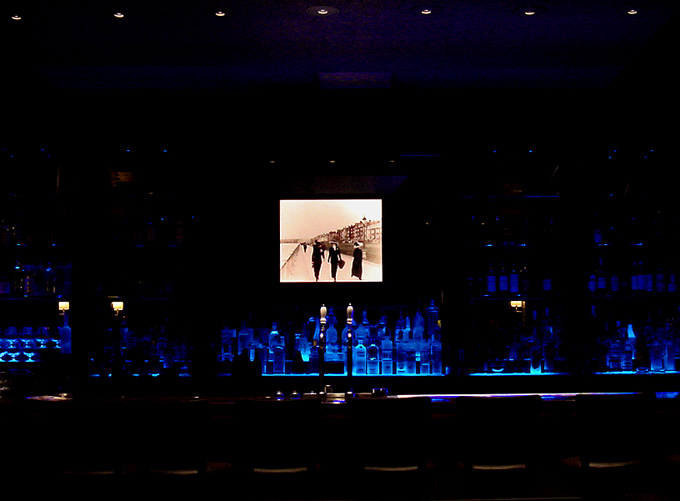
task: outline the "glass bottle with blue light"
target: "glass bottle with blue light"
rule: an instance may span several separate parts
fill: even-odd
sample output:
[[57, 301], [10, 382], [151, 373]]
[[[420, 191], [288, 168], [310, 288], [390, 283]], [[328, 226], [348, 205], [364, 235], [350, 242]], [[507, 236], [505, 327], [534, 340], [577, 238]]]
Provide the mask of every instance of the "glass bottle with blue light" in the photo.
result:
[[393, 375], [393, 343], [390, 329], [387, 325], [387, 319], [384, 315], [380, 320], [378, 328], [378, 337], [380, 344], [380, 357], [381, 373], [384, 375]]
[[437, 330], [434, 334], [431, 339], [431, 373], [434, 375], [442, 375], [443, 373], [442, 353], [441, 332]]
[[[347, 374], [347, 364], [348, 350], [347, 352], [348, 335], [350, 332], [350, 328], [351, 326], [352, 341], [352, 365], [354, 362], [354, 350], [357, 345], [357, 342], [355, 334], [356, 330], [358, 327], [357, 321], [353, 317], [348, 321], [352, 324], [346, 323], [341, 333], [341, 356], [344, 363], [344, 373]], [[353, 366], [352, 368], [352, 374], [356, 373], [355, 372]]]
[[291, 369], [291, 373], [296, 374], [301, 374], [305, 373], [306, 369], [306, 365], [304, 361], [302, 356], [301, 339], [301, 334], [296, 332], [294, 343], [294, 353], [292, 361]]
[[252, 344], [252, 330], [247, 327], [246, 321], [243, 321], [240, 330], [238, 334], [238, 354], [249, 353], [251, 342]]
[[357, 343], [353, 351], [353, 375], [365, 375], [367, 372], [367, 349], [364, 344], [364, 340], [358, 337]]
[[285, 340], [278, 330], [275, 322], [269, 335], [269, 352], [272, 358], [272, 374], [285, 374]]
[[532, 313], [532, 333], [529, 350], [530, 366], [530, 374], [541, 374], [543, 371], [543, 352], [540, 338], [539, 337], [539, 329], [537, 315], [537, 311], [533, 310]]
[[366, 349], [366, 364], [367, 368], [366, 371], [368, 375], [380, 375], [380, 351], [376, 334], [373, 330], [369, 335], [368, 345]]
[[370, 325], [367, 316], [367, 312], [364, 310], [362, 313], [362, 321], [360, 325], [358, 325], [354, 333], [354, 336], [357, 341], [357, 345], [360, 341], [365, 346], [367, 342], [368, 338], [370, 334]]
[[420, 354], [422, 348], [422, 344], [425, 336], [425, 320], [419, 310], [415, 314], [413, 325], [413, 332], [412, 330], [413, 337], [416, 347], [416, 362], [419, 363], [421, 359]]
[[406, 375], [415, 375], [417, 372], [417, 349], [413, 331], [410, 326], [411, 322], [410, 317], [407, 316], [403, 335], [405, 344], [404, 348], [406, 353], [405, 357], [406, 361]]
[[396, 374], [401, 375], [406, 373], [406, 348], [404, 336], [405, 320], [403, 316], [403, 312], [400, 312], [399, 318], [395, 324], [395, 341], [394, 339], [396, 355]]
[[621, 360], [621, 367], [622, 371], [629, 372], [634, 370], [635, 349], [636, 341], [636, 337], [634, 332], [633, 325], [629, 323], [621, 328], [621, 338], [623, 338]]
[[326, 353], [325, 358], [329, 361], [340, 361], [340, 346], [338, 341], [337, 320], [334, 314], [333, 308], [331, 306], [328, 310], [326, 333]]

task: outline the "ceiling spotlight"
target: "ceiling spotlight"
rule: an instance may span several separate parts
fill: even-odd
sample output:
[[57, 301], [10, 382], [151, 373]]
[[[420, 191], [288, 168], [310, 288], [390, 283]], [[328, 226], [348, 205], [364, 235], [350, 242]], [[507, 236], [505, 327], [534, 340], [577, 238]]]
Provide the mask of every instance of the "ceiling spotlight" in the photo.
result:
[[628, 12], [629, 15], [635, 15], [639, 12], [635, 9], [630, 9]]
[[11, 19], [16, 21], [21, 20], [21, 16], [19, 15], [13, 15], [11, 18]]
[[119, 12], [116, 12], [114, 15], [114, 17], [118, 18], [121, 19], [119, 18], [124, 18], [124, 14]]
[[224, 17], [225, 15], [226, 14], [222, 11], [218, 11], [214, 14], [218, 17]]
[[333, 7], [327, 6], [314, 6], [307, 9], [307, 13], [310, 15], [320, 17], [325, 17], [333, 15], [339, 13], [338, 9]]
[[432, 13], [432, 10], [428, 8], [425, 8], [421, 10], [421, 14], [426, 15], [428, 15]]
[[521, 15], [528, 16], [537, 16], [545, 11], [545, 7], [540, 5], [526, 5], [512, 9], [517, 13]]

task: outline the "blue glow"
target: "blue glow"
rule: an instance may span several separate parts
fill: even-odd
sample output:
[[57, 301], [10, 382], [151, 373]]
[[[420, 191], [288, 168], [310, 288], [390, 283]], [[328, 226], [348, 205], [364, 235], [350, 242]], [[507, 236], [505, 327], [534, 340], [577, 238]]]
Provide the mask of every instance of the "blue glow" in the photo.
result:
[[552, 373], [544, 372], [539, 374], [523, 373], [470, 373], [469, 376], [497, 376], [495, 377], [502, 376], [547, 376], [564, 375], [568, 375], [568, 373]]

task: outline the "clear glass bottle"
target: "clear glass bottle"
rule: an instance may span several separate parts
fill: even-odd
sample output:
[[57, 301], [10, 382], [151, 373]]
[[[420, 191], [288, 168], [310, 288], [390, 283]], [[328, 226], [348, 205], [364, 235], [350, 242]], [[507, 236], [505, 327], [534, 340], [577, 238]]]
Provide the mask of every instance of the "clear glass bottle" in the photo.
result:
[[438, 332], [434, 334], [431, 340], [431, 373], [434, 375], [439, 375], [443, 374], [442, 357], [442, 351], [441, 334]]
[[394, 370], [393, 367], [393, 344], [391, 332], [387, 325], [387, 320], [384, 315], [380, 320], [378, 333], [380, 345], [380, 367], [382, 375], [392, 375]]
[[370, 336], [369, 344], [366, 350], [366, 362], [367, 368], [366, 370], [368, 375], [376, 375], [380, 374], [380, 350], [378, 346], [374, 335]]
[[357, 344], [354, 349], [353, 354], [353, 374], [358, 375], [365, 375], [367, 372], [367, 350], [365, 345], [363, 339], [359, 338], [357, 340]]
[[276, 323], [274, 323], [269, 338], [269, 351], [272, 357], [272, 374], [285, 374], [285, 337], [278, 332]]

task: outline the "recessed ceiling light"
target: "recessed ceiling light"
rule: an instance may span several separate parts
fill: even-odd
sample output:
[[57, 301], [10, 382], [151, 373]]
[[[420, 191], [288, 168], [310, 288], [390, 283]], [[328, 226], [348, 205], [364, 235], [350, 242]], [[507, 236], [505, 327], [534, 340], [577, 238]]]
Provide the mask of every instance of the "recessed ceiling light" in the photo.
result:
[[224, 17], [225, 15], [226, 14], [222, 11], [218, 11], [214, 14], [218, 17]]
[[333, 15], [339, 13], [338, 9], [333, 7], [327, 6], [314, 6], [307, 9], [307, 13], [310, 15], [320, 17], [325, 17]]
[[546, 10], [544, 6], [540, 5], [525, 4], [524, 6], [519, 6], [513, 9], [513, 11], [520, 15], [527, 16], [538, 16], [539, 14], [543, 14]]
[[634, 15], [638, 13], [639, 12], [635, 9], [630, 9], [628, 12], [629, 15]]
[[15, 21], [21, 20], [21, 16], [17, 15], [13, 15], [12, 18], [12, 20], [17, 20]]
[[118, 12], [114, 14], [114, 17], [119, 18], [123, 18], [125, 14]]
[[428, 8], [426, 8], [421, 10], [421, 14], [426, 15], [428, 15], [432, 13], [432, 10]]

